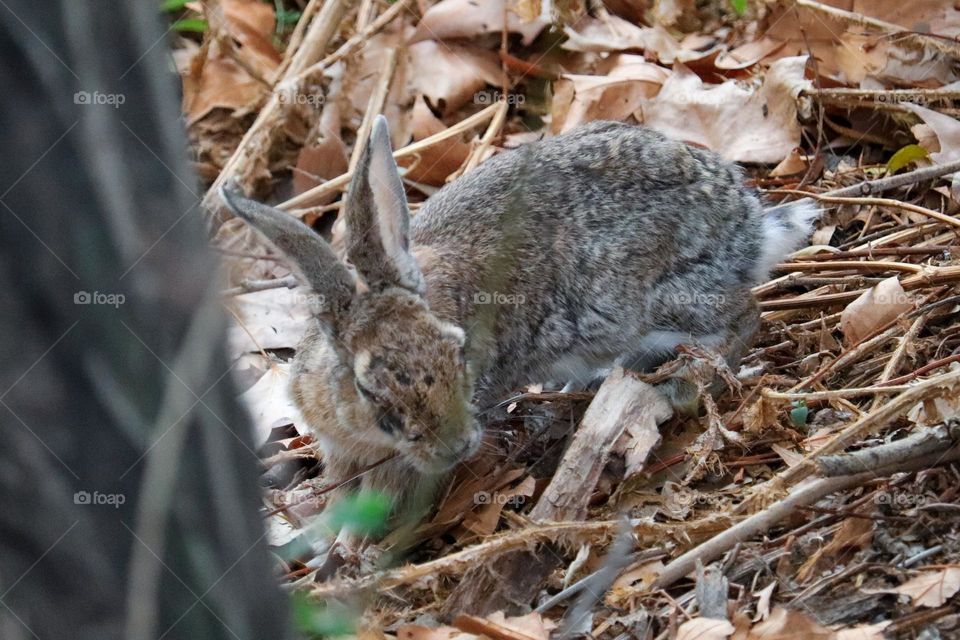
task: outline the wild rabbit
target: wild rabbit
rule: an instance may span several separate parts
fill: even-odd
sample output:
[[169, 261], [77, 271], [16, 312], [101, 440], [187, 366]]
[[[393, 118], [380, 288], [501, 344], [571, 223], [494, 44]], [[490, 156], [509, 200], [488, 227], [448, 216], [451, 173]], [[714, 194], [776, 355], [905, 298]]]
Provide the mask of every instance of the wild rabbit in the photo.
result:
[[[385, 118], [376, 122], [346, 197], [347, 257], [360, 276], [354, 276], [322, 238], [291, 215], [229, 192], [222, 194], [230, 207], [284, 252], [316, 293], [316, 323], [297, 350], [291, 393], [322, 448], [329, 479], [346, 479], [384, 457], [395, 456], [362, 477], [361, 486], [393, 495], [396, 513], [422, 513], [445, 471], [474, 454], [483, 432], [476, 413], [525, 383], [560, 379], [582, 385], [615, 362], [646, 371], [671, 358], [677, 344], [688, 343], [719, 349], [735, 363], [758, 325], [758, 312], [749, 288], [765, 279], [771, 267], [806, 239], [818, 211], [808, 200], [765, 210], [758, 197], [742, 185], [740, 170], [711, 152], [688, 146], [644, 127], [601, 121], [493, 157], [432, 196], [410, 222], [404, 190], [392, 153]], [[689, 404], [692, 393], [680, 375], [662, 386], [676, 404]]]

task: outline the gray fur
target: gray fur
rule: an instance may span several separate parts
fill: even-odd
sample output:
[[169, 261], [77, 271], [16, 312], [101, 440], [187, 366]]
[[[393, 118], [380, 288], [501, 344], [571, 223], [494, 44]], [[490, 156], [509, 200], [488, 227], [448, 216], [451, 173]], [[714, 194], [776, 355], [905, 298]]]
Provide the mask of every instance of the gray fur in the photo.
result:
[[[588, 381], [596, 372], [617, 362], [636, 369], [651, 369], [671, 357], [679, 343], [697, 343], [723, 351], [736, 364], [760, 321], [750, 288], [766, 277], [766, 271], [805, 238], [816, 209], [807, 205], [784, 207], [767, 221], [759, 197], [743, 186], [740, 170], [711, 152], [687, 146], [646, 128], [602, 121], [493, 157], [431, 197], [409, 224], [401, 183], [390, 151], [385, 122], [378, 119], [346, 199], [347, 254], [370, 289], [346, 300], [348, 280], [326, 243], [288, 215], [230, 197], [231, 205], [298, 263], [315, 289], [339, 301], [332, 318], [322, 318], [299, 346], [292, 384], [294, 398], [325, 452], [324, 460], [332, 480], [349, 477], [378, 459], [400, 454], [363, 481], [369, 488], [392, 491], [400, 503], [411, 504], [418, 487], [435, 486], [438, 474], [473, 453], [481, 436], [475, 408], [486, 408], [523, 384], [549, 380]], [[663, 387], [677, 406], [688, 406], [695, 397], [682, 373]]]

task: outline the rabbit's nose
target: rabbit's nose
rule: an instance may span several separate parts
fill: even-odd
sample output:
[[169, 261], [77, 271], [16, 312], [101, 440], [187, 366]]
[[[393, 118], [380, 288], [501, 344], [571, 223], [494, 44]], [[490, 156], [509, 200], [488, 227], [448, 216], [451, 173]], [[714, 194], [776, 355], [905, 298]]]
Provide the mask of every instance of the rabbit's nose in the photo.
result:
[[406, 432], [406, 437], [409, 442], [417, 442], [423, 439], [424, 435], [422, 429], [413, 429]]

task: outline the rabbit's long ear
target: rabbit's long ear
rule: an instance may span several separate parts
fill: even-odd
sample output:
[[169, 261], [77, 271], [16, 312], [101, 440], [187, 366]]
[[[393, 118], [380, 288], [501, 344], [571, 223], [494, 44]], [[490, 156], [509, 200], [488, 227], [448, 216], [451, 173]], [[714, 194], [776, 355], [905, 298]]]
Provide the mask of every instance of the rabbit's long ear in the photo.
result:
[[278, 249], [289, 258], [293, 265], [302, 275], [318, 297], [311, 306], [319, 313], [329, 313], [336, 317], [348, 306], [355, 293], [355, 281], [346, 266], [339, 262], [329, 244], [309, 227], [288, 213], [243, 197], [234, 185], [219, 188], [221, 197], [232, 211], [259, 231]]
[[409, 214], [403, 186], [391, 149], [386, 119], [379, 115], [374, 122], [369, 142], [358, 163], [346, 199], [347, 255], [372, 290], [395, 286], [422, 293], [425, 286], [420, 270], [409, 250]]

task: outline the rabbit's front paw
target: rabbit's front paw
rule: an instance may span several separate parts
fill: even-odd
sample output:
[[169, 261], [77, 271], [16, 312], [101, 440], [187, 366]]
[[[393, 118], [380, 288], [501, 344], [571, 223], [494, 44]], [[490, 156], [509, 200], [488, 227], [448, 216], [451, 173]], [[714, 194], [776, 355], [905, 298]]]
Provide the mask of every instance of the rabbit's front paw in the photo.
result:
[[698, 386], [693, 382], [681, 377], [673, 377], [656, 386], [658, 390], [665, 395], [673, 408], [676, 415], [684, 417], [697, 417], [700, 409], [700, 394]]

